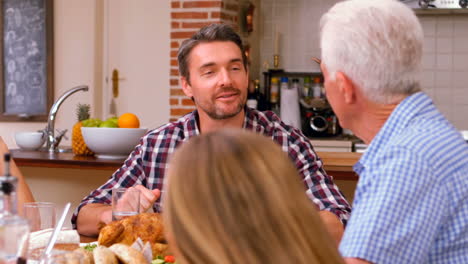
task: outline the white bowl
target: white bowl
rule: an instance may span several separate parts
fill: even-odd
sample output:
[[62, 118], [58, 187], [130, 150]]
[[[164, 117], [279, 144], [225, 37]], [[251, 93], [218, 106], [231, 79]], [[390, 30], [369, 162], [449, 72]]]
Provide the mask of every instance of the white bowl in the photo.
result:
[[147, 132], [147, 128], [117, 128], [95, 127], [82, 127], [81, 129], [84, 140], [89, 149], [93, 151], [98, 158], [117, 159], [126, 158], [139, 142], [140, 138]]
[[15, 139], [16, 143], [21, 149], [28, 150], [36, 150], [38, 149], [44, 144], [46, 137], [42, 132], [18, 132], [16, 133], [15, 134]]

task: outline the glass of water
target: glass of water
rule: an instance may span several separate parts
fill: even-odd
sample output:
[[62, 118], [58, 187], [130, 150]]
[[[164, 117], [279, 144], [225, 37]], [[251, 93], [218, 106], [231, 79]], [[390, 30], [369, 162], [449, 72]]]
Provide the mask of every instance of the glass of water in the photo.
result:
[[28, 250], [29, 234], [29, 225], [27, 220], [19, 216], [15, 215], [10, 215], [6, 216], [2, 216], [0, 219], [0, 263], [11, 264], [22, 263], [26, 263], [26, 259]]
[[125, 217], [138, 214], [140, 207], [140, 190], [133, 188], [116, 188], [112, 190], [112, 221], [119, 220]]
[[46, 202], [31, 202], [29, 203], [24, 203], [23, 208], [23, 213], [24, 217], [29, 221], [31, 232], [52, 228], [54, 228], [56, 223], [56, 206], [54, 203]]

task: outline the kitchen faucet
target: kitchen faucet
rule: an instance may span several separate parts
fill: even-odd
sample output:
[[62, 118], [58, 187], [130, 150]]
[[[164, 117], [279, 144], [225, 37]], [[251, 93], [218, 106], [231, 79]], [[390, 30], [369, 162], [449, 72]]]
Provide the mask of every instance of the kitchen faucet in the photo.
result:
[[61, 140], [65, 133], [63, 130], [56, 138], [54, 133], [55, 125], [55, 118], [59, 108], [63, 101], [72, 94], [81, 90], [85, 91], [89, 90], [88, 86], [82, 85], [73, 88], [67, 91], [58, 98], [54, 103], [49, 111], [47, 129], [46, 127], [47, 143], [47, 149], [49, 153], [53, 153], [57, 151], [57, 148]]

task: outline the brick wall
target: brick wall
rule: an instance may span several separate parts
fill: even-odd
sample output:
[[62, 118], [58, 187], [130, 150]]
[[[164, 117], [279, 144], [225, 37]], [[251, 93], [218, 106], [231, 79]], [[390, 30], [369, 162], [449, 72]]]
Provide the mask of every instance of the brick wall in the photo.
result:
[[178, 49], [182, 41], [190, 37], [203, 26], [213, 23], [226, 23], [237, 27], [239, 0], [218, 0], [210, 1], [180, 0], [171, 2], [171, 34], [170, 39], [171, 43], [170, 60], [170, 122], [195, 109], [194, 104], [183, 92], [180, 85], [177, 58]]

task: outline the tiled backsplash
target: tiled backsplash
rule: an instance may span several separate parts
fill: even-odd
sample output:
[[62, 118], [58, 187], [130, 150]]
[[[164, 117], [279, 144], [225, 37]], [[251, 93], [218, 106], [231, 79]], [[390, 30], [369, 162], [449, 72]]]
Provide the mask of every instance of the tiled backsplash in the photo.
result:
[[262, 0], [260, 9], [261, 13], [261, 26], [263, 36], [260, 41], [261, 51], [261, 60], [263, 65], [265, 61], [272, 67], [276, 32], [279, 32], [279, 41], [280, 67], [289, 71], [319, 71], [317, 64], [310, 59], [314, 56], [320, 56], [318, 26], [321, 15], [333, 5], [337, 1], [325, 0]]
[[433, 99], [438, 107], [453, 124], [460, 130], [468, 130], [468, 14], [460, 15], [422, 16], [420, 18], [423, 28], [425, 36], [422, 79], [422, 84], [423, 88]]
[[[423, 61], [422, 84], [423, 89], [433, 98], [437, 106], [454, 125], [460, 130], [468, 130], [468, 14], [460, 15], [441, 15], [419, 16], [425, 35], [425, 44]], [[261, 64], [268, 63], [271, 67], [274, 49], [276, 31], [280, 33], [279, 48], [281, 67], [288, 71], [319, 71], [318, 67], [311, 57], [320, 55], [319, 38], [318, 30], [320, 17], [325, 12], [337, 1], [327, 0], [262, 0], [260, 11], [260, 31], [262, 35], [260, 42], [260, 56]]]

